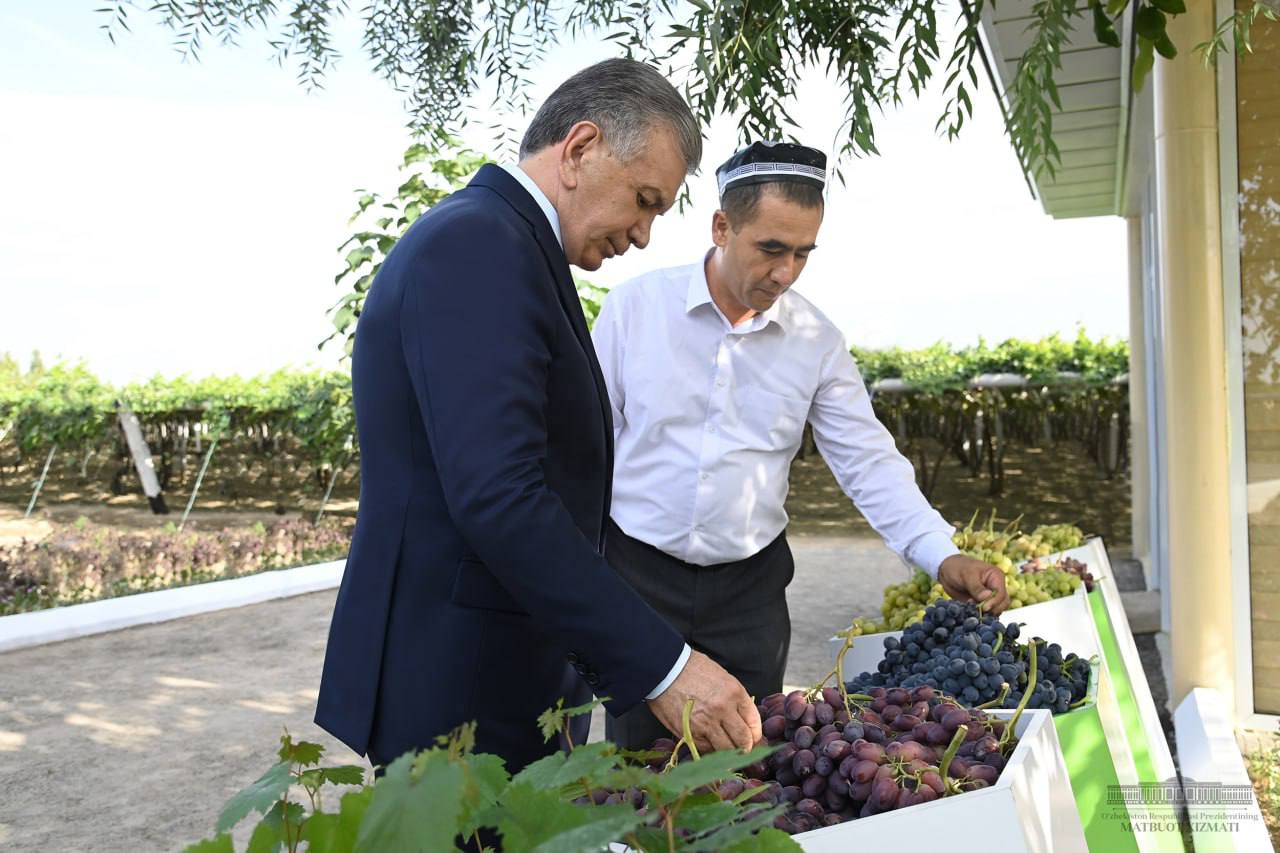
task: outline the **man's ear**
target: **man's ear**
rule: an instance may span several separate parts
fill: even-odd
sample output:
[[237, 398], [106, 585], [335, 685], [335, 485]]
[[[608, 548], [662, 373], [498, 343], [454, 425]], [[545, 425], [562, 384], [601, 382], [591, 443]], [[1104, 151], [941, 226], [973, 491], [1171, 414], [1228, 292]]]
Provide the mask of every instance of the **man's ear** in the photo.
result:
[[714, 245], [722, 249], [727, 245], [732, 227], [729, 221], [728, 215], [722, 210], [717, 209], [713, 215], [712, 226], [712, 237]]
[[559, 174], [562, 185], [568, 189], [576, 189], [579, 183], [584, 160], [595, 154], [603, 146], [603, 137], [599, 126], [592, 122], [583, 120], [574, 125], [561, 143], [559, 165]]

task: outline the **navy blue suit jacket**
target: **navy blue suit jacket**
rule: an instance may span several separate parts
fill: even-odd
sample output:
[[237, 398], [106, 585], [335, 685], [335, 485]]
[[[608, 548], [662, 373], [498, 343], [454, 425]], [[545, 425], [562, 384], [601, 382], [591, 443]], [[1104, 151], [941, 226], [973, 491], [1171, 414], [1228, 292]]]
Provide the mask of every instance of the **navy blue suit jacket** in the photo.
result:
[[602, 557], [613, 466], [612, 429], [605, 387], [566, 259], [545, 216], [519, 182], [497, 166], [484, 166], [471, 183], [420, 217], [386, 258], [359, 317], [351, 369], [361, 457], [361, 492], [357, 524], [331, 624], [315, 721], [359, 753], [381, 761], [433, 744], [434, 737], [475, 719], [478, 749], [503, 755], [512, 771], [556, 748], [542, 739], [535, 718], [562, 696], [574, 702], [593, 690], [616, 715], [635, 705], [665, 676], [682, 649], [682, 638], [621, 579]]

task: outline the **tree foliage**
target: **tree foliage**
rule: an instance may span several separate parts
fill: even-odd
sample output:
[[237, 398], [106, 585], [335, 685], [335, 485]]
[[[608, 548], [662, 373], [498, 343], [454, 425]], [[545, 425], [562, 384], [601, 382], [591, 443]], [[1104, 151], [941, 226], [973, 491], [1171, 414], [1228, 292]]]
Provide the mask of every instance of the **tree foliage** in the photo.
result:
[[[875, 117], [886, 107], [918, 94], [938, 75], [944, 75], [945, 106], [937, 129], [953, 137], [972, 113], [980, 61], [979, 23], [985, 0], [960, 0], [958, 7], [932, 0], [583, 0], [560, 7], [543, 0], [369, 0], [361, 8], [364, 48], [378, 73], [404, 95], [413, 128], [442, 146], [467, 123], [467, 105], [484, 83], [492, 87], [496, 103], [518, 112], [531, 106], [528, 74], [564, 36], [592, 35], [615, 42], [621, 53], [654, 63], [683, 85], [692, 108], [705, 123], [718, 114], [737, 115], [741, 139], [794, 137], [795, 124], [788, 113], [805, 70], [822, 69], [845, 90], [838, 162], [851, 155], [876, 153]], [[1178, 50], [1166, 32], [1167, 19], [1186, 10], [1182, 0], [1034, 0], [1028, 25], [1031, 46], [1022, 56], [1008, 94], [1008, 128], [1016, 150], [1030, 172], [1052, 171], [1060, 159], [1052, 140], [1053, 107], [1060, 104], [1054, 80], [1072, 32], [1089, 18], [1098, 43], [1121, 49], [1115, 24], [1131, 5], [1137, 39], [1132, 80], [1139, 88], [1159, 55], [1172, 59]], [[319, 87], [339, 56], [332, 39], [336, 21], [353, 13], [347, 3], [331, 0], [156, 0], [147, 10], [173, 33], [175, 48], [186, 57], [198, 57], [209, 42], [235, 44], [249, 31], [262, 33], [278, 61], [292, 63], [303, 86]], [[1259, 15], [1274, 19], [1274, 0], [1261, 0], [1225, 20], [1211, 41], [1197, 47], [1210, 59], [1232, 42], [1240, 55], [1248, 51], [1249, 28]], [[128, 25], [137, 0], [111, 0], [98, 12], [112, 42]], [[939, 15], [957, 17], [956, 38], [948, 50], [939, 43]]]

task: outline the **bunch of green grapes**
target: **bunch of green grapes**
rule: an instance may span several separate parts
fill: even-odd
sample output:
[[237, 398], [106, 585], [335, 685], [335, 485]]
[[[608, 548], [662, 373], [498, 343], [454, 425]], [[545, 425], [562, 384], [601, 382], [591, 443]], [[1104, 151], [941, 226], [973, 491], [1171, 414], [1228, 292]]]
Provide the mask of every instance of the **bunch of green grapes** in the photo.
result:
[[1009, 556], [1003, 552], [990, 549], [976, 549], [971, 551], [962, 552], [1002, 569], [1007, 578], [1017, 574], [1017, 566]]
[[[1038, 537], [1051, 548], [1047, 553], [1053, 553], [1079, 547], [1085, 543], [1085, 537], [1080, 528], [1069, 524], [1056, 524], [1052, 525], [1041, 525], [1034, 530], [1032, 535]], [[1043, 556], [1041, 553], [1033, 556]]]
[[1024, 534], [1019, 535], [1010, 541], [1005, 553], [1009, 558], [1018, 563], [1038, 557], [1045, 556], [1053, 552], [1054, 548], [1041, 537], [1035, 534]]
[[908, 581], [886, 587], [881, 612], [888, 630], [898, 630], [923, 618], [924, 609], [934, 600], [945, 595], [941, 586], [921, 570], [916, 570]]
[[1014, 608], [1046, 602], [1058, 598], [1070, 596], [1082, 583], [1081, 579], [1073, 574], [1053, 569], [1048, 569], [1037, 573], [1021, 573], [1012, 578], [1007, 579], [1006, 584], [1010, 597], [1010, 607]]
[[849, 628], [836, 632], [836, 636], [843, 638], [857, 637], [869, 634], [883, 633], [891, 629], [883, 622], [878, 622], [874, 620], [863, 618], [855, 618]]

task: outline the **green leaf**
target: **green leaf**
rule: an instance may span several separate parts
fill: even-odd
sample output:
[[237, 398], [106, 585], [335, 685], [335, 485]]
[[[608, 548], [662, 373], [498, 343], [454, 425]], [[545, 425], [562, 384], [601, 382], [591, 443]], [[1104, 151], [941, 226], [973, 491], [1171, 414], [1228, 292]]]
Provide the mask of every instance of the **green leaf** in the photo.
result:
[[1140, 92], [1148, 75], [1152, 70], [1154, 63], [1154, 46], [1152, 41], [1139, 37], [1138, 42], [1138, 50], [1134, 60], [1132, 72], [1133, 85], [1135, 92]]
[[373, 256], [373, 249], [366, 247], [360, 247], [350, 251], [346, 257], [345, 261], [350, 271], [354, 271], [362, 264], [371, 260]]
[[1100, 43], [1114, 47], [1121, 47], [1121, 42], [1112, 22], [1103, 8], [1101, 0], [1093, 0], [1091, 7], [1093, 18], [1094, 36]]
[[1154, 48], [1160, 55], [1166, 59], [1173, 59], [1177, 56], [1177, 51], [1176, 47], [1166, 32], [1161, 34], [1154, 44]]
[[[568, 708], [563, 707], [563, 697], [558, 697], [555, 708], [550, 708], [540, 714], [537, 721], [541, 732], [545, 740], [549, 740], [561, 731], [566, 720], [579, 715], [591, 713], [593, 709], [604, 702], [607, 698], [597, 698], [586, 704]], [[593, 287], [589, 283], [579, 282], [579, 294], [584, 283], [588, 287]]]
[[792, 853], [804, 849], [792, 837], [779, 830], [770, 827], [762, 829], [754, 836], [748, 839], [743, 839], [724, 848], [723, 853]]
[[252, 812], [256, 811], [265, 815], [288, 789], [292, 780], [289, 761], [281, 761], [266, 772], [255, 782], [235, 795], [226, 803], [216, 825], [216, 830], [220, 833], [227, 832]]
[[283, 845], [284, 841], [279, 825], [273, 826], [264, 819], [255, 828], [250, 838], [246, 853], [277, 853]]
[[318, 813], [308, 818], [303, 827], [301, 839], [308, 842], [308, 853], [348, 853], [355, 850], [357, 839], [362, 821], [373, 795], [373, 787], [368, 787], [343, 796], [338, 815]]
[[1158, 9], [1151, 6], [1145, 6], [1137, 12], [1135, 19], [1135, 28], [1139, 36], [1154, 41], [1165, 32], [1166, 24], [1165, 14]]
[[725, 779], [736, 771], [766, 757], [774, 752], [776, 746], [758, 746], [746, 754], [735, 750], [724, 750], [708, 754], [695, 761], [683, 761], [670, 771], [655, 776], [654, 788], [673, 794], [694, 789], [708, 783]]
[[619, 766], [621, 758], [617, 753], [616, 746], [606, 740], [579, 746], [570, 753], [556, 752], [530, 764], [513, 778], [511, 785], [526, 785], [539, 788], [558, 788], [582, 779], [599, 780]]
[[364, 781], [365, 768], [355, 765], [345, 765], [321, 769], [322, 782], [338, 785], [362, 785]]
[[183, 853], [234, 853], [234, 846], [232, 838], [229, 834], [221, 833], [213, 838], [200, 841], [185, 848]]
[[497, 802], [503, 791], [510, 782], [510, 777], [501, 758], [494, 754], [467, 754], [464, 760], [468, 770], [468, 785], [474, 787], [474, 795], [464, 798], [462, 813], [460, 820], [460, 834], [469, 838], [482, 824], [481, 817], [487, 809]]
[[637, 814], [630, 806], [618, 806], [616, 812], [603, 815], [596, 813], [600, 806], [582, 810], [590, 814], [591, 822], [554, 835], [534, 847], [532, 853], [596, 853], [643, 823], [646, 818]]
[[715, 794], [707, 794], [697, 798], [689, 797], [678, 813], [676, 825], [690, 830], [697, 834], [703, 833], [733, 821], [743, 810], [730, 802], [721, 801]]
[[357, 840], [357, 849], [369, 851], [410, 851], [451, 849], [457, 832], [463, 797], [465, 776], [461, 765], [451, 762], [446, 752], [434, 750], [425, 755], [421, 763], [421, 775], [415, 782], [411, 775], [416, 756], [405, 754], [391, 763], [385, 774], [375, 785]]
[[1124, 11], [1128, 7], [1130, 0], [1108, 0], [1106, 8], [1107, 14], [1113, 19], [1118, 18]]
[[1151, 5], [1163, 12], [1172, 15], [1176, 15], [1185, 13], [1187, 9], [1184, 0], [1149, 0]]
[[281, 738], [281, 747], [277, 754], [283, 760], [304, 766], [310, 766], [318, 764], [325, 750], [323, 746], [316, 743], [304, 741], [293, 742], [287, 731]]
[[716, 853], [732, 845], [753, 839], [755, 833], [765, 828], [770, 827], [777, 816], [785, 813], [790, 808], [789, 804], [783, 803], [778, 805], [753, 812], [751, 817], [744, 817], [687, 845], [686, 849], [691, 853]]
[[[642, 823], [646, 819], [628, 805], [582, 807], [566, 802], [554, 791], [514, 782], [503, 795], [501, 816], [498, 827], [503, 839], [503, 853], [532, 853], [535, 849], [542, 853], [574, 853], [578, 851], [594, 853]], [[570, 834], [581, 828], [581, 833]]]

